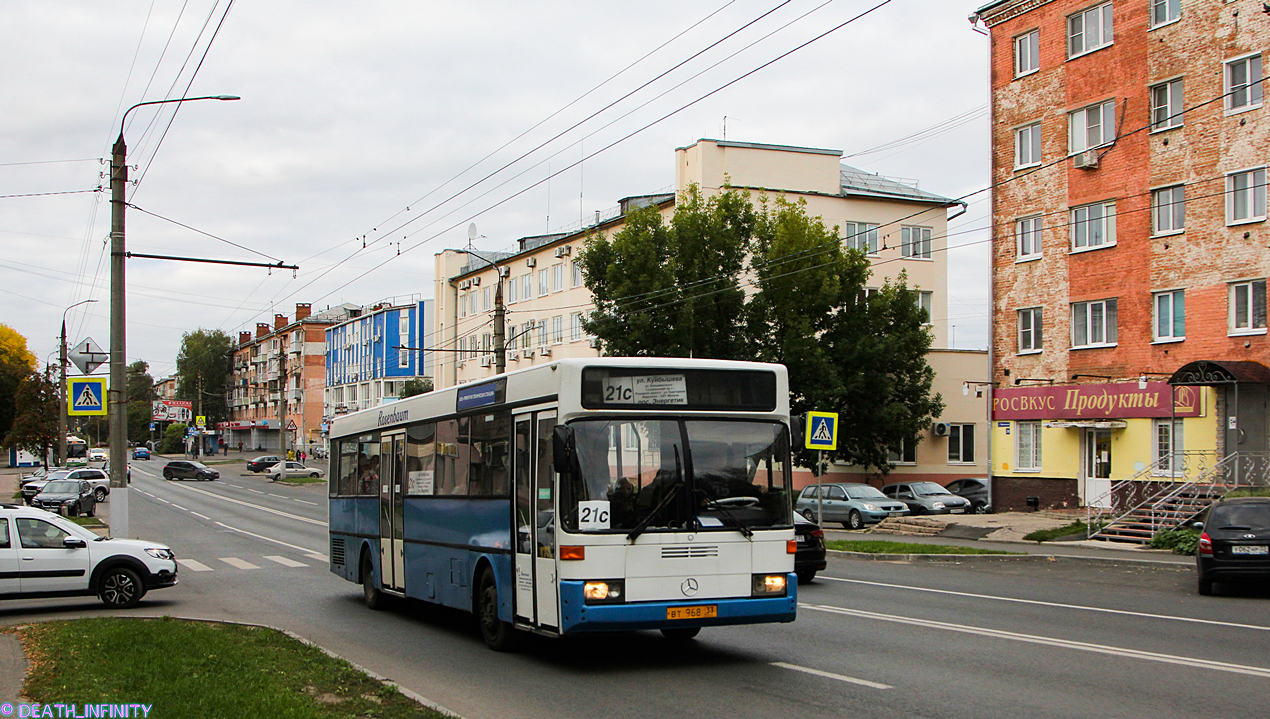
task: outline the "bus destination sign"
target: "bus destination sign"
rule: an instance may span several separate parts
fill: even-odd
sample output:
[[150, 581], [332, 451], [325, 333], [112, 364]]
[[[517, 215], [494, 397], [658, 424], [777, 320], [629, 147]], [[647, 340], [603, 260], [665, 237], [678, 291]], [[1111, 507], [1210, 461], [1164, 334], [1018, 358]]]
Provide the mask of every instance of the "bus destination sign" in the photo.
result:
[[603, 400], [607, 404], [620, 404], [687, 405], [688, 399], [685, 376], [681, 374], [672, 375], [612, 376], [604, 378]]

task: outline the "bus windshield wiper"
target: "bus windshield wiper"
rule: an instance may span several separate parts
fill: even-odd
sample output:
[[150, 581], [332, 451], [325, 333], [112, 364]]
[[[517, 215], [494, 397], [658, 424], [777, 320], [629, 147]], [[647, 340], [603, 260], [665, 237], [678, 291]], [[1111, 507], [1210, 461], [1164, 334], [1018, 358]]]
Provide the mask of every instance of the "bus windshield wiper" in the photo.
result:
[[676, 444], [674, 448], [675, 466], [675, 484], [666, 493], [658, 504], [646, 515], [640, 521], [627, 536], [628, 541], [633, 541], [643, 533], [654, 517], [677, 495], [679, 490], [684, 485], [684, 481], [678, 448]]
[[718, 512], [722, 519], [742, 533], [743, 536], [752, 541], [753, 531], [730, 512], [725, 505], [708, 497], [703, 490], [698, 489], [697, 491], [700, 497], [706, 500], [705, 508], [709, 510]]

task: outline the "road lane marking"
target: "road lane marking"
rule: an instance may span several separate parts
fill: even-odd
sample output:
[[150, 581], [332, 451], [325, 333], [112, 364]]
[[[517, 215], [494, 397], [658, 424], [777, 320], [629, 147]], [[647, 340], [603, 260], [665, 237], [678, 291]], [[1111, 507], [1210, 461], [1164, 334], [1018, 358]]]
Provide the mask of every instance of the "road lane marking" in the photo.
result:
[[1132, 649], [1000, 630], [939, 622], [895, 615], [890, 615], [825, 605], [799, 604], [802, 608], [853, 617], [904, 624], [930, 629], [937, 629], [954, 632], [1076, 650], [1125, 658], [1131, 658], [1189, 667], [1261, 677], [1270, 679], [1270, 668], [1236, 664]]
[[188, 559], [177, 559], [178, 564], [192, 571], [198, 572], [213, 571], [215, 570], [213, 568], [196, 560]]
[[171, 503], [173, 507], [183, 511], [189, 511], [189, 510], [181, 506], [174, 503]]
[[261, 568], [258, 566], [235, 557], [223, 557], [217, 559], [237, 568], [247, 570]]
[[210, 517], [208, 517], [199, 513], [191, 511], [191, 514], [206, 520], [211, 521]]
[[314, 502], [310, 502], [305, 500], [297, 499], [293, 499], [293, 501], [310, 505], [315, 506], [320, 506], [320, 504]]
[[276, 555], [266, 555], [262, 558], [270, 560], [288, 567], [307, 567], [309, 565], [292, 560], [288, 558]]
[[155, 496], [154, 498], [158, 501], [161, 502], [168, 504], [172, 504], [171, 502], [167, 500], [160, 497]]
[[260, 494], [264, 494], [266, 493], [262, 491], [244, 487], [242, 488], [248, 491]]
[[306, 553], [305, 556], [307, 556], [324, 561], [329, 561], [329, 557], [313, 550], [284, 542], [268, 537], [250, 532], [230, 526], [220, 522], [216, 522], [217, 525], [233, 531], [291, 548]]
[[280, 498], [289, 498], [284, 495], [269, 493], [268, 496]]
[[781, 662], [772, 662], [771, 665], [778, 667], [822, 677], [859, 685], [877, 689], [892, 689], [892, 686], [867, 680], [852, 677]]
[[256, 509], [273, 514], [295, 520], [324, 527], [327, 526], [327, 521], [317, 520], [288, 513], [271, 508], [223, 496], [209, 491], [183, 486], [184, 490], [198, 493], [224, 501]]
[[859, 580], [838, 578], [821, 575], [819, 578], [832, 581], [907, 590], [1016, 603], [1130, 616], [1152, 619], [1159, 619], [1213, 625], [1234, 628], [1270, 631], [1270, 627], [1264, 626], [1149, 613], [1103, 608], [980, 594]]

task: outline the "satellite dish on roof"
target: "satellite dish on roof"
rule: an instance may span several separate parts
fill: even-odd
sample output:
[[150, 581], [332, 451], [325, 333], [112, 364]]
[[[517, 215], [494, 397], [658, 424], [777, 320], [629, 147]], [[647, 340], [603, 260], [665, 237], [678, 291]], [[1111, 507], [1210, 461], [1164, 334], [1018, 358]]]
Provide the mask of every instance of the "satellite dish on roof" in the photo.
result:
[[469, 224], [467, 232], [468, 237], [469, 241], [474, 241], [478, 236], [478, 231], [477, 227], [474, 222]]

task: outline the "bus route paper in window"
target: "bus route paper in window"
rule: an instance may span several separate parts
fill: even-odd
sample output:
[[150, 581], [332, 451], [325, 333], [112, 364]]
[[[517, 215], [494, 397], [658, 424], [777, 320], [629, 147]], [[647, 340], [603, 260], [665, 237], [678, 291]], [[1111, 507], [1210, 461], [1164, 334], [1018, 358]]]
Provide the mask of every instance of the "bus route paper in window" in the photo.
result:
[[587, 500], [578, 502], [579, 530], [602, 530], [610, 528], [610, 502], [606, 500]]
[[407, 494], [414, 495], [430, 495], [434, 494], [434, 470], [423, 470], [421, 471], [412, 471], [408, 473], [408, 483]]
[[608, 377], [604, 379], [604, 403], [626, 404], [688, 405], [685, 375], [650, 375], [646, 376]]

